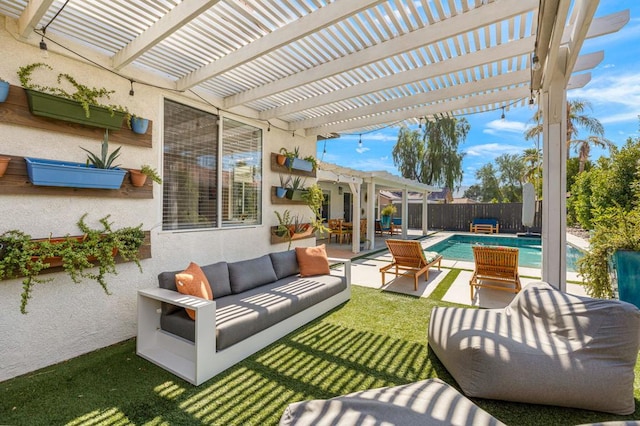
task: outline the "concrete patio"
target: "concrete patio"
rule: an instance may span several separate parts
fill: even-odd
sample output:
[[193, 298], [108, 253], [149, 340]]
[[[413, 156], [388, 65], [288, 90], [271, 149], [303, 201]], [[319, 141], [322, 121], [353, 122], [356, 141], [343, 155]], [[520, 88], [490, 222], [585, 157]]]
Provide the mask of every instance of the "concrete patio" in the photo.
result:
[[[326, 242], [329, 257], [352, 258], [352, 284], [372, 288], [380, 288], [385, 291], [401, 293], [418, 297], [429, 297], [435, 289], [453, 269], [462, 269], [442, 300], [449, 302], [485, 308], [501, 308], [507, 305], [514, 297], [514, 293], [484, 288], [477, 289], [473, 302], [470, 298], [469, 284], [474, 268], [473, 262], [442, 259], [441, 270], [432, 267], [429, 272], [428, 281], [420, 280], [418, 290], [414, 290], [413, 279], [405, 276], [396, 277], [387, 274], [386, 282], [383, 287], [381, 279], [380, 268], [391, 262], [392, 258], [386, 247], [384, 240], [391, 237], [386, 235], [382, 238], [376, 238], [375, 248], [355, 254], [350, 251], [350, 245], [344, 244], [329, 243], [325, 240], [319, 240], [318, 243]], [[425, 250], [453, 234], [449, 232], [433, 232], [424, 238], [418, 230], [408, 230], [409, 238], [416, 239], [421, 239], [421, 244]], [[568, 271], [567, 276], [567, 292], [577, 295], [586, 295], [584, 287], [576, 283], [581, 281], [577, 273]], [[522, 286], [541, 279], [541, 270], [533, 268], [520, 267], [519, 272]], [[567, 233], [567, 241], [573, 246], [584, 249], [588, 248], [588, 242]]]

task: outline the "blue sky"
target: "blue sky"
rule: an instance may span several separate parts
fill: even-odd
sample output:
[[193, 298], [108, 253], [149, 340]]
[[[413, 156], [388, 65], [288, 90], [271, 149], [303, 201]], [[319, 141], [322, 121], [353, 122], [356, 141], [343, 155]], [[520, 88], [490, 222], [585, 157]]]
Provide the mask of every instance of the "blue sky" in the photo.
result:
[[[595, 18], [626, 9], [630, 9], [630, 22], [618, 32], [584, 42], [581, 54], [604, 50], [604, 60], [595, 68], [591, 70], [591, 80], [584, 88], [568, 91], [568, 99], [577, 98], [589, 101], [594, 109], [586, 112], [601, 121], [605, 128], [605, 137], [620, 147], [628, 137], [638, 137], [640, 106], [640, 31], [640, 3], [636, 0], [601, 0]], [[534, 112], [527, 107], [512, 107], [506, 114], [505, 120], [500, 120], [501, 110], [465, 116], [471, 125], [470, 133], [461, 148], [466, 154], [463, 164], [464, 175], [462, 186], [468, 186], [476, 182], [475, 171], [501, 154], [521, 154], [524, 149], [536, 147], [532, 141], [526, 141], [522, 134], [529, 124]], [[398, 127], [391, 127], [386, 129], [362, 135], [362, 148], [358, 145], [359, 135], [345, 135], [326, 142], [326, 152], [323, 156], [324, 142], [318, 142], [317, 156], [324, 161], [359, 170], [370, 171], [386, 171], [399, 175], [391, 156], [392, 149], [397, 139]], [[607, 154], [604, 150], [592, 149], [591, 160]], [[588, 136], [581, 132], [578, 136]], [[572, 151], [571, 156], [577, 155]]]

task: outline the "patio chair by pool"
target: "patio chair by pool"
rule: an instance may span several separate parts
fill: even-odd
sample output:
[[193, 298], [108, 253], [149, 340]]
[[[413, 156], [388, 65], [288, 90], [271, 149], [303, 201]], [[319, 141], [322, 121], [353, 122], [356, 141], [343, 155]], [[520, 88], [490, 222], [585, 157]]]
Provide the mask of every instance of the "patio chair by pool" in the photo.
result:
[[386, 244], [393, 258], [392, 263], [380, 269], [382, 276], [382, 285], [385, 286], [385, 273], [389, 273], [397, 275], [411, 275], [414, 279], [414, 289], [418, 291], [418, 277], [424, 273], [426, 282], [428, 279], [428, 272], [429, 268], [437, 264], [438, 270], [440, 270], [442, 256], [434, 252], [425, 253], [419, 241], [388, 239]]
[[640, 310], [630, 303], [567, 294], [544, 282], [529, 283], [504, 309], [481, 309], [450, 307], [434, 307], [430, 317], [428, 331], [429, 350], [439, 358], [467, 397], [493, 399], [535, 404], [543, 404], [594, 410], [623, 415], [633, 414], [636, 408], [634, 397], [634, 370], [640, 345]]
[[[482, 287], [517, 293], [521, 290], [521, 285], [518, 270], [518, 256], [519, 252], [517, 248], [503, 247], [479, 246], [472, 246], [475, 264], [475, 269], [470, 282], [471, 301], [474, 297], [474, 287]], [[514, 287], [502, 285], [498, 283], [511, 284]]]

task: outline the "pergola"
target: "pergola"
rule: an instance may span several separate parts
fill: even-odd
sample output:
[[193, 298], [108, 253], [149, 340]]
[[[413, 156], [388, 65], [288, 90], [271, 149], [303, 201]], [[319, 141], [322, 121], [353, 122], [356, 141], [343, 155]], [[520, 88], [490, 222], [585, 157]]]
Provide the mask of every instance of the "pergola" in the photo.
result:
[[188, 91], [225, 111], [233, 112], [300, 135], [330, 137], [342, 132], [361, 133], [398, 123], [416, 124], [421, 120], [523, 106], [535, 101], [542, 110], [544, 119], [543, 168], [543, 279], [565, 290], [565, 180], [566, 90], [587, 84], [591, 75], [585, 71], [597, 65], [604, 57], [602, 52], [578, 56], [584, 40], [617, 31], [629, 20], [628, 11], [595, 18], [598, 0], [184, 0], [115, 0], [107, 2], [84, 0], [7, 0], [0, 2], [0, 14], [7, 15], [6, 29], [29, 44], [45, 43], [49, 49], [66, 55], [71, 50], [130, 80], [135, 88], [140, 69], [154, 74], [169, 90]]

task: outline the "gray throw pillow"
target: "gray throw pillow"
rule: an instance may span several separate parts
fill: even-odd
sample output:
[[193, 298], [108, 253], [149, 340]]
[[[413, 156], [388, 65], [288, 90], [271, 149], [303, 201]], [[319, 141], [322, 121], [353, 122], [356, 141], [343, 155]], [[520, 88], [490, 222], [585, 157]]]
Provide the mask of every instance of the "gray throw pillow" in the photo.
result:
[[276, 281], [277, 277], [272, 264], [271, 258], [268, 254], [257, 258], [238, 262], [228, 263], [229, 275], [232, 293], [236, 294], [262, 285]]
[[274, 270], [278, 279], [281, 279], [288, 276], [295, 275], [299, 273], [299, 267], [295, 250], [283, 251], [285, 252], [270, 253], [270, 255]]

